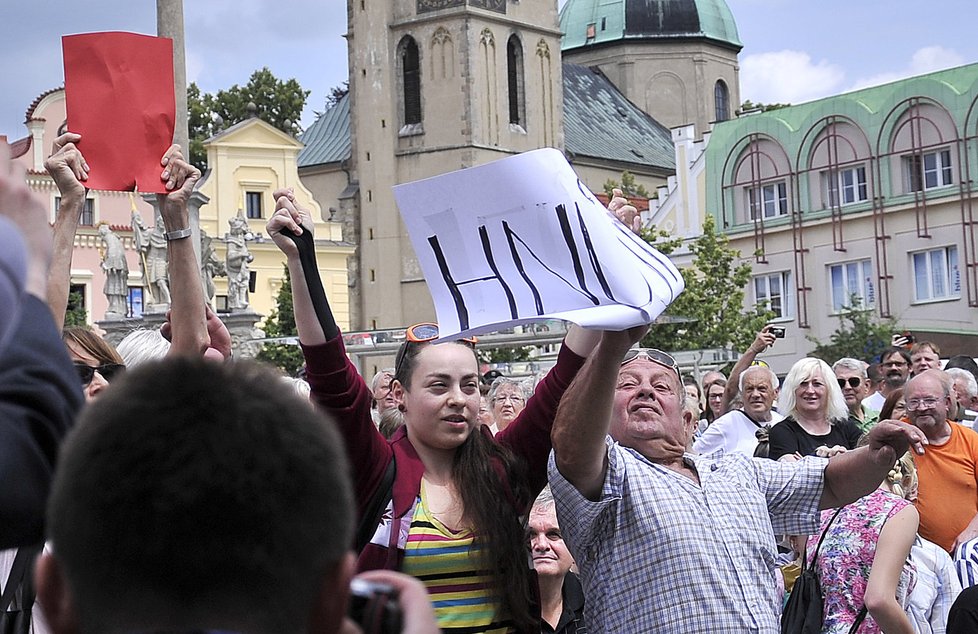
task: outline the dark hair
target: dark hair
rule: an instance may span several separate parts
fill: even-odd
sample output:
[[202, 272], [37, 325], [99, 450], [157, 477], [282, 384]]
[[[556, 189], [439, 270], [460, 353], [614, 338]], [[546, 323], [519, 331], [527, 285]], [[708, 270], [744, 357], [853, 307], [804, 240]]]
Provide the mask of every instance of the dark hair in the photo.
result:
[[873, 363], [868, 365], [866, 369], [867, 377], [874, 383], [878, 383], [883, 380], [882, 369], [880, 363]]
[[85, 410], [64, 446], [48, 505], [48, 522], [55, 555], [61, 563], [78, 610], [82, 631], [101, 631], [150, 624], [172, 630], [218, 623], [245, 624], [258, 633], [302, 631], [329, 575], [335, 573], [351, 542], [354, 510], [346, 460], [332, 422], [281, 381], [276, 374], [253, 363], [218, 364], [200, 359], [173, 358], [147, 364], [128, 373]]
[[124, 365], [124, 361], [115, 348], [88, 328], [80, 327], [65, 327], [62, 332], [62, 338], [65, 343], [73, 343], [86, 353], [94, 358], [101, 364], [117, 364]]
[[903, 398], [903, 388], [898, 388], [890, 393], [888, 397], [885, 400], [879, 415], [878, 420], [886, 420], [891, 418], [897, 402]]
[[880, 355], [880, 364], [883, 364], [887, 358], [895, 354], [899, 354], [908, 366], [911, 366], [911, 357], [909, 352], [905, 348], [894, 346], [889, 346]]
[[[525, 547], [525, 529], [518, 517], [531, 503], [525, 466], [508, 448], [496, 442], [476, 427], [456, 450], [453, 460], [452, 479], [461, 498], [464, 517], [471, 523], [480, 551], [481, 565], [492, 574], [494, 591], [500, 596], [503, 607], [515, 624], [517, 632], [539, 630], [539, 623], [530, 610], [532, 599], [530, 569], [527, 562]], [[412, 374], [416, 366], [416, 359], [427, 343], [404, 342], [398, 352], [395, 377], [406, 390], [410, 391]], [[474, 351], [474, 347], [463, 340], [439, 345], [465, 345]]]
[[959, 368], [966, 370], [976, 377], [978, 381], [978, 365], [973, 358], [966, 355], [954, 355], [948, 359], [947, 363], [944, 368], [944, 370]]

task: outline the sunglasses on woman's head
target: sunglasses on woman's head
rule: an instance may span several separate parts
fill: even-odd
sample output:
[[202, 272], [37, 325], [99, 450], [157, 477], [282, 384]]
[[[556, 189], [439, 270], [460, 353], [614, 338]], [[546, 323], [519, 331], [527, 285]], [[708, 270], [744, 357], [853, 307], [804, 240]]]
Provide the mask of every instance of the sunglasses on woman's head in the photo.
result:
[[649, 361], [666, 367], [674, 371], [679, 377], [679, 366], [672, 356], [660, 350], [652, 348], [634, 348], [627, 351], [622, 359], [621, 366], [624, 366], [640, 357], [644, 358]]
[[[407, 328], [405, 332], [406, 340], [415, 343], [420, 343], [429, 342], [439, 338], [439, 326], [434, 323], [420, 323]], [[478, 342], [477, 338], [473, 337], [458, 338], [458, 340], [474, 345]]]
[[97, 370], [106, 381], [111, 381], [114, 376], [125, 369], [125, 365], [112, 363], [105, 364], [93, 367], [83, 362], [75, 361], [73, 364], [83, 386], [88, 386], [91, 382]]

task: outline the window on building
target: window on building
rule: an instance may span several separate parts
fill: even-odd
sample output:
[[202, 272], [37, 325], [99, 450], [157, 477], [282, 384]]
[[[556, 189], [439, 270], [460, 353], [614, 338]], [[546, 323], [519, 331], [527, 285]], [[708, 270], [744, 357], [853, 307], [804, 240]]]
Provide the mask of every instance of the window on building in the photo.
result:
[[519, 38], [513, 34], [509, 39], [507, 45], [507, 66], [508, 90], [509, 122], [525, 127], [525, 91], [522, 48]]
[[724, 121], [730, 119], [729, 96], [728, 86], [722, 80], [718, 80], [715, 84], [714, 90], [715, 108], [715, 121]]
[[250, 191], [245, 193], [246, 215], [248, 219], [263, 219], [262, 206], [262, 201], [263, 199], [262, 192], [256, 192]]
[[829, 266], [829, 276], [832, 300], [833, 312], [840, 312], [854, 304], [854, 300], [859, 307], [864, 308], [875, 306], [875, 288], [871, 260], [866, 259], [856, 261], [837, 264]]
[[837, 170], [830, 170], [822, 172], [823, 192], [825, 207], [833, 207], [852, 204], [868, 200], [868, 192], [866, 180], [866, 171], [864, 165]]
[[[86, 198], [79, 216], [79, 224], [83, 226], [94, 226], [94, 199], [90, 198]], [[55, 202], [54, 207], [56, 216], [60, 209], [61, 201], [61, 197], [55, 197]]]
[[755, 301], [758, 304], [764, 304], [773, 312], [776, 319], [788, 319], [792, 317], [790, 286], [790, 273], [786, 271], [758, 276], [753, 277]]
[[915, 289], [914, 293], [915, 301], [919, 302], [952, 299], [958, 299], [961, 294], [961, 280], [958, 265], [958, 255], [956, 246], [952, 246], [911, 253]]
[[763, 219], [787, 215], [788, 211], [786, 182], [782, 182], [747, 188], [749, 220], [754, 221], [760, 218], [763, 213]]
[[402, 81], [404, 105], [404, 125], [420, 124], [422, 120], [419, 48], [413, 38], [406, 37], [401, 50]]
[[133, 318], [138, 318], [142, 316], [143, 312], [143, 287], [129, 287], [128, 292], [127, 304], [128, 312], [128, 317]]
[[905, 177], [908, 192], [919, 191], [947, 186], [953, 184], [951, 153], [949, 149], [945, 149], [937, 151], [903, 157]]

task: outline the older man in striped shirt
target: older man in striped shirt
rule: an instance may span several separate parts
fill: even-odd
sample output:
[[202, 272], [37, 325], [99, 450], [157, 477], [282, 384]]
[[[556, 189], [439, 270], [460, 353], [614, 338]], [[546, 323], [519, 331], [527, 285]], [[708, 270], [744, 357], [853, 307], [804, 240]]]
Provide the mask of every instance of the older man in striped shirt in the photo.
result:
[[683, 388], [674, 360], [657, 350], [630, 349], [647, 331], [641, 327], [622, 332], [607, 332], [561, 400], [552, 434], [554, 449], [550, 464], [550, 479], [565, 540], [580, 568], [587, 601], [585, 616], [589, 632], [779, 632], [780, 594], [776, 588], [775, 533], [810, 533], [817, 529], [818, 510], [848, 503], [874, 490], [910, 444], [922, 452], [923, 434], [912, 426], [888, 420], [871, 431], [869, 446], [827, 460], [813, 457], [789, 464], [735, 454], [699, 456], [685, 452], [695, 421], [682, 407]]

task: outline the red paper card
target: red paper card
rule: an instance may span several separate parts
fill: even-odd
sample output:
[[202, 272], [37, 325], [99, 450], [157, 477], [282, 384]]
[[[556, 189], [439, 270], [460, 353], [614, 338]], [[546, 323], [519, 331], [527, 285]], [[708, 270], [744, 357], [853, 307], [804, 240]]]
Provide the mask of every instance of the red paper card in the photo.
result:
[[79, 147], [90, 167], [89, 177], [85, 184], [90, 189], [167, 193], [160, 175], [163, 169], [159, 162], [173, 140], [175, 112], [172, 39], [123, 32], [101, 32], [62, 37], [65, 78], [66, 105], [68, 129], [82, 136]]

